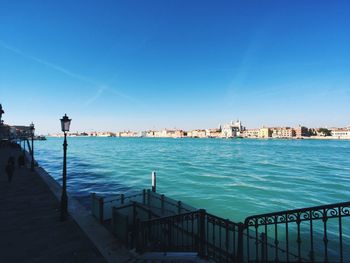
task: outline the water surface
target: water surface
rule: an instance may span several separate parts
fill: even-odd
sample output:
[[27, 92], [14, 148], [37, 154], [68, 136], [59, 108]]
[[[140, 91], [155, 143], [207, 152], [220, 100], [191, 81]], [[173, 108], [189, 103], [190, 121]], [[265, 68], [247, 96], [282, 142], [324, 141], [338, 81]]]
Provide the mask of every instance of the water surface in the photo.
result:
[[[209, 212], [237, 221], [254, 214], [346, 201], [350, 200], [348, 188], [350, 184], [350, 141], [287, 140], [217, 139], [176, 139], [154, 138], [119, 138], [69, 137], [68, 142], [68, 191], [78, 197], [88, 196], [92, 192], [107, 195], [146, 188], [150, 188], [152, 171], [157, 171], [157, 191], [199, 208], [204, 208]], [[36, 158], [41, 166], [47, 170], [57, 181], [61, 182], [62, 172], [63, 138], [48, 138], [48, 141], [36, 141]]]

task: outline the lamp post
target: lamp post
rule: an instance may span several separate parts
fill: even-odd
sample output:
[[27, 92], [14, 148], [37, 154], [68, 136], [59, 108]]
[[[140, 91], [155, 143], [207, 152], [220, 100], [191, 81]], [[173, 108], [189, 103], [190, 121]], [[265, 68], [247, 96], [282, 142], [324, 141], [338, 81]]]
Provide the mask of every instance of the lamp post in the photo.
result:
[[34, 142], [33, 144], [34, 136], [34, 132], [35, 130], [33, 122], [30, 125], [31, 141], [31, 171], [34, 171]]
[[67, 216], [68, 206], [68, 200], [66, 188], [66, 158], [67, 146], [68, 146], [66, 137], [69, 130], [71, 119], [70, 120], [66, 114], [65, 114], [61, 120], [60, 118], [62, 131], [64, 132], [64, 136], [63, 151], [64, 151], [63, 158], [63, 174], [62, 187], [61, 206], [61, 221], [62, 221], [66, 220]]
[[0, 125], [4, 124], [3, 123], [2, 118], [2, 114], [4, 114], [4, 110], [3, 109], [2, 104], [0, 104]]

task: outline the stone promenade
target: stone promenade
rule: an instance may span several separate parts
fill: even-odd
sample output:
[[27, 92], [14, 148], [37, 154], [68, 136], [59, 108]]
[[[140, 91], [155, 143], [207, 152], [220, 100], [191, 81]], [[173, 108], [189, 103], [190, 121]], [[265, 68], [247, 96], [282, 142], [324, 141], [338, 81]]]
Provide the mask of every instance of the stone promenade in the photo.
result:
[[[71, 216], [64, 222], [60, 222], [60, 213], [58, 200], [38, 173], [32, 172], [27, 167], [19, 168], [17, 164], [17, 157], [20, 153], [20, 149], [2, 146], [0, 149], [0, 262], [101, 262], [106, 262], [112, 260], [106, 260], [86, 234]], [[16, 161], [16, 169], [11, 183], [8, 182], [5, 167], [9, 156], [14, 156]], [[115, 262], [121, 262], [126, 261], [115, 258]]]

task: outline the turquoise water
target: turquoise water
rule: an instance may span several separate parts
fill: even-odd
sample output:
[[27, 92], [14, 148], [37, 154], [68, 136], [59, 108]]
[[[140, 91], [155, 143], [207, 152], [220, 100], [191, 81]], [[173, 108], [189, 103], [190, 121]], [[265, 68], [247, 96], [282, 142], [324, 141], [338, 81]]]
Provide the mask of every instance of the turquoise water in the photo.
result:
[[[286, 140], [262, 140], [240, 139], [233, 140], [215, 139], [175, 139], [153, 138], [116, 138], [70, 137], [68, 141], [68, 192], [79, 197], [85, 197], [94, 192], [106, 195], [151, 187], [151, 171], [157, 171], [157, 191], [199, 208], [205, 208], [208, 212], [237, 221], [254, 214], [346, 201], [350, 200], [349, 186], [350, 182], [350, 141]], [[61, 182], [62, 172], [63, 138], [48, 138], [48, 141], [35, 141], [36, 158], [41, 166], [45, 169], [57, 180]]]

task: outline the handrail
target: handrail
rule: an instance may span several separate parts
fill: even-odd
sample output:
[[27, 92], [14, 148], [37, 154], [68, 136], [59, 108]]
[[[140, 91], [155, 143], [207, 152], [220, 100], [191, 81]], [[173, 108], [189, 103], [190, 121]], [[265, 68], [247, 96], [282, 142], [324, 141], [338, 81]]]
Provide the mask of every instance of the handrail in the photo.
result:
[[110, 203], [116, 201], [122, 200], [122, 199], [124, 200], [133, 198], [134, 197], [141, 196], [144, 194], [140, 193], [142, 194], [135, 194], [128, 196], [126, 196], [122, 197], [123, 194], [120, 194], [120, 196], [115, 198], [116, 199], [107, 200], [109, 201], [104, 201], [104, 204]]
[[[309, 212], [315, 210], [327, 209], [331, 209], [335, 207], [341, 207], [350, 206], [350, 200], [346, 202], [334, 203], [332, 204], [316, 206], [306, 208], [287, 210], [283, 211], [260, 214], [250, 216], [245, 219], [245, 226], [251, 219], [277, 216], [283, 216], [287, 214], [293, 214], [298, 213]], [[350, 213], [350, 211], [346, 211], [342, 216], [348, 216]], [[305, 219], [304, 220], [309, 220], [309, 218]], [[321, 218], [314, 218], [317, 219], [323, 219]], [[334, 218], [337, 215], [333, 215]], [[303, 220], [303, 218], [299, 219]]]
[[[306, 208], [289, 210], [250, 216], [246, 218], [244, 224], [247, 231], [251, 228], [255, 228], [255, 238], [258, 239], [259, 232], [259, 228], [262, 228], [263, 234], [267, 236], [269, 227], [269, 233], [274, 241], [275, 247], [272, 253], [275, 261], [280, 260], [279, 252], [281, 249], [281, 238], [284, 242], [285, 261], [290, 261], [291, 250], [295, 249], [297, 261], [301, 261], [308, 257], [308, 261], [314, 262], [317, 261], [330, 261], [342, 262], [344, 261], [343, 223], [342, 218], [350, 215], [350, 202], [337, 203], [310, 207]], [[260, 253], [266, 262], [270, 252], [267, 245], [267, 239], [260, 247], [256, 244], [253, 248], [257, 260]], [[315, 240], [319, 240], [318, 245], [323, 246], [323, 258], [319, 256], [315, 248]], [[336, 246], [338, 251], [332, 254], [328, 247], [331, 240]], [[249, 250], [249, 241], [247, 238], [247, 250]], [[315, 221], [323, 221], [317, 226]], [[335, 219], [332, 225], [330, 223], [331, 219]], [[293, 233], [295, 236], [294, 241], [292, 237]], [[249, 251], [247, 255], [249, 262]], [[328, 230], [332, 228], [332, 233]], [[335, 234], [335, 238], [330, 236]]]
[[239, 233], [243, 233], [243, 224], [233, 222], [227, 219], [224, 219], [208, 213], [205, 210], [201, 209], [195, 211], [143, 221], [141, 222], [141, 236], [142, 244], [156, 244], [155, 246], [148, 248], [144, 245], [140, 250], [148, 249], [152, 250], [157, 249], [157, 244], [161, 244], [164, 251], [192, 251], [197, 252], [200, 256], [209, 258], [215, 260], [232, 262], [231, 261], [240, 259], [239, 251], [242, 249], [242, 244], [238, 240]]
[[[179, 201], [180, 203], [181, 204], [183, 204], [180, 201], [173, 200], [175, 203], [169, 201], [164, 198], [171, 199], [167, 197], [164, 196], [166, 195], [162, 195], [158, 196], [160, 195], [156, 193], [150, 191], [149, 194], [150, 194], [152, 198], [154, 198], [158, 200], [174, 207], [179, 208]], [[182, 209], [188, 212], [190, 212], [192, 211], [188, 209], [182, 206], [181, 205], [181, 210]]]
[[185, 213], [174, 215], [162, 217], [154, 219], [141, 221], [141, 223], [145, 224], [146, 223], [150, 223], [150, 224], [152, 223], [161, 222], [173, 219], [175, 219], [187, 216], [194, 214], [198, 214], [199, 209], [198, 211], [196, 211]]
[[123, 208], [133, 207], [135, 206], [142, 209], [143, 210], [152, 214], [152, 216], [159, 217], [159, 215], [155, 213], [150, 209], [145, 208], [145, 207], [140, 204], [136, 202], [131, 202], [133, 203], [126, 204], [122, 206], [114, 207], [113, 208], [113, 209], [118, 210], [125, 209]]
[[224, 219], [215, 215], [208, 213], [206, 213], [206, 215], [211, 217], [212, 218], [216, 220], [222, 224], [223, 227], [226, 223], [231, 224], [238, 227], [239, 225], [240, 227], [240, 223], [238, 223], [231, 221], [228, 219]]

